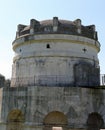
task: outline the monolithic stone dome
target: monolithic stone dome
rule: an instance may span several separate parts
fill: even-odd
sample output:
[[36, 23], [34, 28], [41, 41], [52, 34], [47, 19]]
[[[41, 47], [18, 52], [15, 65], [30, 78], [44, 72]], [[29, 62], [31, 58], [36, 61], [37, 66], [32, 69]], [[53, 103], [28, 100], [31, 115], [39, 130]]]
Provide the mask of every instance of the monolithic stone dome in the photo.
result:
[[[57, 18], [59, 17], [54, 17], [53, 20], [50, 20], [38, 21], [34, 19], [31, 19], [30, 21], [30, 25], [23, 25], [19, 24], [18, 27], [17, 35], [16, 39], [17, 38], [24, 35], [32, 33], [35, 34], [48, 34], [46, 33], [50, 34], [49, 33], [63, 34], [78, 35], [87, 37], [93, 39], [97, 40], [97, 32], [95, 30], [95, 25], [93, 25], [85, 26], [81, 24], [81, 20], [79, 19], [74, 20], [76, 21], [60, 20]], [[29, 31], [32, 30], [33, 27], [33, 31]]]

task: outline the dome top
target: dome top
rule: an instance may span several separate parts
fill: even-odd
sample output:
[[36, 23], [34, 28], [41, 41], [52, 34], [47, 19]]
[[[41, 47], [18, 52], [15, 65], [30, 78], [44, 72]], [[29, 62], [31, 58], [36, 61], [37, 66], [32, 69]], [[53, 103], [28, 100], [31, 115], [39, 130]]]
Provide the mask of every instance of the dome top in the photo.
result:
[[[59, 20], [59, 24], [66, 25], [75, 25], [74, 22], [67, 20]], [[51, 25], [53, 25], [53, 20], [42, 20], [44, 21], [40, 21], [40, 24], [44, 26]]]
[[36, 19], [31, 19], [30, 21], [30, 25], [23, 25], [19, 24], [18, 27], [17, 35], [16, 38], [19, 38], [21, 35], [21, 37], [28, 34], [28, 35], [39, 34], [61, 34], [76, 35], [87, 37], [95, 40], [98, 40], [97, 36], [97, 32], [95, 30], [95, 25], [93, 25], [85, 26], [81, 24], [81, 20], [79, 19], [74, 20], [76, 21], [62, 20], [57, 18], [59, 17], [53, 17], [53, 19], [46, 20], [40, 21], [34, 20]]

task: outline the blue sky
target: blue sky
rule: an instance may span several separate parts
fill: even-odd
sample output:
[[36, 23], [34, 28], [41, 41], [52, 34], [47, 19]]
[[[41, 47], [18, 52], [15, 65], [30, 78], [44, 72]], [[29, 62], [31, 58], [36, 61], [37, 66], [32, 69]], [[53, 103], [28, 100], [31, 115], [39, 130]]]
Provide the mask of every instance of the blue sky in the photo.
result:
[[0, 73], [6, 77], [7, 78], [11, 78], [12, 68], [12, 61], [14, 54], [13, 50], [12, 49], [12, 43], [15, 38], [18, 23], [19, 24], [26, 24], [26, 25], [30, 24], [30, 19], [34, 18], [38, 20], [51, 19], [55, 16], [56, 16], [60, 19], [64, 19], [73, 21], [74, 20], [78, 18], [82, 20], [82, 24], [84, 25], [88, 25], [95, 24], [96, 26], [96, 30], [98, 31], [98, 35], [99, 41], [101, 45], [101, 50], [99, 54], [100, 66], [101, 74], [105, 74], [105, 0], [0, 0], [0, 48]]

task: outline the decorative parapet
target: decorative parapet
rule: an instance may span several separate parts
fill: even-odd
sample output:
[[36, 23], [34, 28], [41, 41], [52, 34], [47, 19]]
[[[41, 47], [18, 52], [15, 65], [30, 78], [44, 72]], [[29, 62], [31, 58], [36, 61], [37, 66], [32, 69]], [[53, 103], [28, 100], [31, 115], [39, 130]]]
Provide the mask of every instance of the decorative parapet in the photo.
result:
[[16, 37], [16, 39], [20, 37], [24, 37], [22, 36], [29, 34], [27, 35], [40, 34], [55, 34], [53, 33], [60, 34], [76, 35], [82, 36], [93, 39], [97, 41], [98, 40], [97, 33], [95, 30], [95, 25], [93, 25], [85, 26], [80, 23], [82, 23], [80, 19], [76, 19], [75, 21], [59, 20], [58, 17], [53, 17], [53, 20], [50, 20], [38, 21], [34, 19], [31, 19], [30, 21], [30, 25], [25, 25], [19, 24], [18, 27]]
[[77, 31], [80, 35], [81, 33], [81, 20], [79, 19], [77, 19], [73, 22], [76, 24], [77, 28]]

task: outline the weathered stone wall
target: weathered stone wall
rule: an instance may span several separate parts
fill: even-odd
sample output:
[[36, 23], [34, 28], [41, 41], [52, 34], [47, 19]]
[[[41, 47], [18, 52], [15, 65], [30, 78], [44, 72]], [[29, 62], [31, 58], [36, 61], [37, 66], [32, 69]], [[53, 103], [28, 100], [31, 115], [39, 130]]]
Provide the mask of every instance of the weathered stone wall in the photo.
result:
[[[35, 85], [39, 85], [38, 83], [39, 81], [41, 85], [53, 86], [57, 84], [57, 83], [66, 86], [94, 86], [99, 85], [99, 70], [99, 64], [97, 55], [100, 47], [99, 43], [91, 39], [80, 36], [67, 35], [63, 34], [49, 34], [41, 35], [42, 34], [38, 35], [27, 36], [29, 39], [29, 41], [25, 41], [25, 37], [20, 38], [15, 40], [13, 44], [13, 48], [16, 54], [14, 58], [13, 66], [12, 71], [12, 80], [11, 84], [12, 86], [16, 86]], [[76, 78], [74, 72], [75, 64], [80, 64], [83, 63], [87, 64], [87, 69], [84, 70], [79, 72], [79, 75], [81, 75], [81, 77], [88, 78], [86, 83], [84, 85], [84, 79], [81, 78], [81, 82], [76, 84]], [[91, 70], [93, 71], [90, 71], [89, 64], [91, 65]], [[79, 69], [82, 70], [83, 67]], [[95, 75], [93, 77], [93, 74], [97, 74]], [[93, 82], [94, 77], [95, 81]]]
[[[29, 86], [31, 87], [9, 88], [4, 88], [3, 98], [2, 107], [1, 118], [1, 122], [2, 122], [6, 123], [9, 119], [8, 115], [11, 111], [15, 110], [19, 110], [23, 113], [24, 117], [24, 127], [28, 126], [27, 127], [27, 130], [31, 127], [41, 126], [42, 129], [44, 126], [44, 120], [50, 112], [60, 112], [64, 114], [67, 117], [68, 123], [67, 125], [69, 129], [72, 128], [82, 128], [86, 129], [87, 127], [87, 122], [89, 114], [94, 113], [94, 112], [99, 114], [102, 118], [105, 123], [105, 91], [104, 89], [96, 88], [91, 88], [71, 87], [45, 87]], [[49, 123], [51, 123], [50, 120]]]
[[3, 92], [3, 88], [0, 88], [0, 121], [1, 119], [1, 113], [2, 111], [1, 112], [2, 108], [2, 100]]
[[0, 74], [0, 88], [5, 86], [5, 77], [4, 76]]

